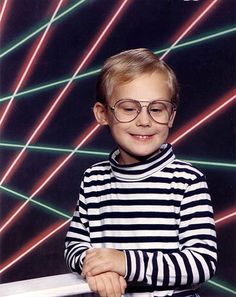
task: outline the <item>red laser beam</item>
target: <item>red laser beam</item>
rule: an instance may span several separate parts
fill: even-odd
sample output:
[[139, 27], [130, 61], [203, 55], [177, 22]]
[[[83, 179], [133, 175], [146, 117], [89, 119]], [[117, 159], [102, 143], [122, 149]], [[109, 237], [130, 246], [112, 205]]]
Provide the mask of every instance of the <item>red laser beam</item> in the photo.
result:
[[[15, 254], [7, 260], [2, 264], [0, 270], [0, 274], [4, 272], [19, 261], [20, 260], [48, 239], [54, 235], [59, 231], [71, 221], [71, 219], [69, 219], [61, 224], [60, 221], [54, 224], [38, 235], [28, 243]], [[230, 221], [226, 219], [230, 217], [235, 219], [236, 212], [235, 208], [232, 213], [232, 209], [227, 211], [227, 214], [224, 214], [223, 217], [219, 217], [215, 222], [217, 226], [220, 222], [224, 221], [225, 223]]]
[[74, 79], [81, 70], [81, 69], [85, 67], [106, 38], [113, 27], [118, 20], [127, 5], [130, 0], [123, 0], [118, 3], [108, 20], [98, 35], [92, 43], [88, 51], [86, 51], [85, 55], [79, 63], [79, 64], [76, 68], [76, 70], [70, 80], [63, 89], [59, 93], [53, 101], [53, 103], [50, 103], [46, 109], [46, 111], [41, 117], [38, 124], [36, 126], [30, 133], [30, 135], [25, 145], [5, 172], [0, 182], [0, 186], [5, 182], [7, 178], [10, 178], [10, 174], [12, 175], [15, 171], [17, 167], [23, 159], [23, 156], [29, 144], [36, 140], [40, 135], [46, 127], [65, 97], [66, 94], [68, 93]]
[[8, 269], [37, 247], [42, 244], [42, 243], [53, 235], [55, 234], [65, 226], [72, 220], [68, 218], [68, 220], [62, 223], [59, 221], [49, 227], [44, 231], [38, 235], [36, 237], [23, 247], [13, 256], [0, 266], [0, 274], [7, 270]]
[[12, 3], [11, 0], [5, 0], [1, 3], [0, 4], [0, 26], [1, 30], [0, 39], [2, 39], [3, 32], [7, 17], [10, 10], [10, 7]]
[[5, 20], [6, 20], [7, 14], [9, 12], [10, 4], [9, 5], [10, 1], [11, 0], [4, 0], [0, 5], [0, 18], [1, 32], [2, 32]]
[[236, 213], [236, 206], [234, 207], [222, 212], [219, 214], [215, 216], [215, 222], [217, 225], [217, 227], [220, 227], [227, 223], [229, 223], [235, 219]]
[[220, 112], [225, 111], [229, 106], [235, 102], [236, 96], [236, 88], [234, 88], [215, 103], [200, 114], [191, 121], [186, 124], [174, 134], [170, 136], [169, 142], [172, 144], [176, 144], [186, 136], [191, 133], [214, 117]]
[[207, 13], [214, 7], [219, 0], [215, 0], [213, 1], [209, 1], [205, 2], [187, 22], [179, 32], [174, 36], [173, 40], [175, 40], [169, 49], [162, 55], [160, 59], [164, 59], [176, 45], [181, 40], [195, 27], [195, 25], [205, 17], [206, 17]]
[[31, 197], [33, 197], [37, 195], [48, 183], [53, 178], [58, 174], [60, 170], [64, 167], [77, 151], [79, 149], [93, 136], [96, 134], [101, 126], [97, 123], [93, 123], [78, 139], [75, 143], [75, 148], [67, 157], [63, 157], [59, 158], [57, 162], [47, 170], [43, 177], [39, 180], [32, 190], [30, 196]]
[[76, 152], [82, 146], [91, 138], [91, 136], [95, 134], [98, 130], [100, 126], [100, 125], [96, 124], [89, 126], [89, 129], [84, 132], [79, 138], [76, 144], [75, 148], [67, 157], [63, 157], [61, 158], [47, 171], [45, 176], [39, 181], [32, 191], [32, 192], [29, 198], [19, 207], [18, 206], [12, 211], [11, 212], [5, 220], [5, 221], [0, 228], [0, 232], [1, 232], [11, 223], [17, 218], [19, 218], [19, 215], [22, 214], [23, 209], [25, 208], [32, 198], [36, 196], [45, 186], [68, 162]]
[[34, 66], [39, 55], [46, 43], [46, 40], [48, 40], [47, 36], [52, 24], [52, 22], [63, 3], [63, 0], [60, 0], [54, 11], [50, 21], [46, 28], [44, 32], [36, 41], [31, 48], [25, 60], [17, 78], [16, 79], [13, 85], [13, 87], [14, 91], [12, 96], [8, 103], [7, 103], [3, 112], [0, 119], [0, 127], [2, 127], [4, 122], [6, 118], [9, 113], [16, 95], [21, 87], [25, 84], [27, 79], [33, 70], [33, 66]]

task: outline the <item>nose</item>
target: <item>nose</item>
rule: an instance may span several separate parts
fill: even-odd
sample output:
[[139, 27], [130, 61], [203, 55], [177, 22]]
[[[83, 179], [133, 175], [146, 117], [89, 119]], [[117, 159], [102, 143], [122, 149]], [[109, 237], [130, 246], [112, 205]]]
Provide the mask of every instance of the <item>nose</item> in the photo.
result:
[[142, 108], [138, 115], [136, 119], [136, 125], [139, 126], [151, 126], [152, 121], [149, 114], [148, 113], [147, 108], [146, 106], [142, 106]]

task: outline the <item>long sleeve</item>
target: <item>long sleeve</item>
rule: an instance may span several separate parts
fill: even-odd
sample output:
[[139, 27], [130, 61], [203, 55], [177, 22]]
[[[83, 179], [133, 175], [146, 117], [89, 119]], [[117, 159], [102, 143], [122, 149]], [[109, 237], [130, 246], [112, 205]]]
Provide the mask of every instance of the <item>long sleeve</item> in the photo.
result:
[[90, 242], [89, 232], [86, 203], [84, 195], [84, 189], [82, 181], [80, 189], [80, 193], [76, 208], [65, 240], [65, 252], [64, 254], [67, 265], [73, 272], [81, 273], [83, 262], [85, 255], [86, 250], [91, 247]]
[[217, 255], [216, 236], [211, 201], [206, 182], [204, 176], [199, 176], [190, 183], [186, 189], [180, 205], [179, 232], [179, 251], [172, 253], [165, 253], [157, 251], [153, 252], [149, 252], [144, 250], [125, 250], [126, 260], [126, 279], [131, 282], [141, 282], [148, 285], [166, 287], [174, 287], [189, 286], [201, 283], [212, 277], [215, 272], [216, 267]]

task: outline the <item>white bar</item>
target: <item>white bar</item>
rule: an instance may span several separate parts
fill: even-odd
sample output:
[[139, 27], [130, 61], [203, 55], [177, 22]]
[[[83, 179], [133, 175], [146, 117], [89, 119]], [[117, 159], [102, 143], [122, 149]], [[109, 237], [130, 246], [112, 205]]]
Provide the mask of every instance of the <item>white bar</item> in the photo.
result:
[[77, 274], [69, 273], [68, 274], [54, 275], [55, 276], [44, 277], [13, 282], [0, 284], [0, 296], [3, 297], [43, 297], [41, 296], [47, 297], [51, 297], [70, 296], [78, 294], [82, 294], [91, 292], [88, 285], [84, 279]]

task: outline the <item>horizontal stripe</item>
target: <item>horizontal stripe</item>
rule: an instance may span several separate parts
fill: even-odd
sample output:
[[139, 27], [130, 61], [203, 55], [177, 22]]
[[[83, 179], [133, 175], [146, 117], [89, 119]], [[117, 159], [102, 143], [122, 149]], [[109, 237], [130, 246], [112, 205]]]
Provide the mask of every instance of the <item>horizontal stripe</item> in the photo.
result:
[[149, 218], [147, 219], [154, 218], [171, 218], [178, 219], [180, 214], [171, 212], [170, 213], [156, 212], [145, 212], [138, 211], [140, 212], [126, 212], [128, 213], [120, 212], [108, 212], [100, 213], [96, 215], [90, 215], [89, 213], [88, 218], [90, 220], [97, 220], [99, 216], [99, 219], [112, 218]]
[[213, 218], [213, 213], [209, 211], [200, 211], [202, 212], [197, 212], [188, 214], [184, 216], [184, 215], [181, 216], [181, 220], [182, 222], [184, 221], [188, 221], [192, 219], [193, 218], [197, 219], [200, 218], [207, 218], [205, 217]]
[[178, 230], [178, 226], [176, 225], [170, 225], [150, 224], [146, 224], [144, 221], [143, 225], [139, 224], [132, 224], [126, 225], [128, 224], [120, 225], [116, 225], [112, 224], [108, 225], [109, 224], [104, 224], [100, 226], [93, 226], [95, 227], [90, 226], [90, 232], [108, 231], [128, 231], [132, 230], [149, 231], [157, 230], [160, 231], [169, 231], [173, 230], [174, 231]]
[[113, 236], [111, 237], [107, 236], [103, 236], [102, 239], [100, 235], [98, 238], [95, 236], [91, 238], [92, 242], [96, 243], [99, 242], [109, 242], [128, 243], [137, 243], [135, 242], [144, 243], [157, 242], [168, 243], [176, 242], [177, 238], [176, 236], [174, 237], [163, 237], [152, 236], [154, 237], [148, 236], [149, 237], [141, 236], [129, 237], [123, 236], [117, 237]]
[[148, 188], [135, 189], [137, 188], [130, 188], [126, 189], [120, 188], [115, 188], [107, 189], [99, 191], [92, 191], [88, 193], [87, 192], [88, 197], [97, 197], [114, 194], [123, 194], [127, 195], [132, 194], [170, 194], [183, 195], [183, 190], [177, 189], [165, 189], [153, 188], [155, 189], [150, 188], [146, 187]]
[[[121, 209], [125, 211], [130, 209], [130, 212], [135, 211], [142, 210], [144, 211], [150, 208], [154, 211], [158, 210], [160, 207], [159, 211], [162, 211], [166, 209], [167, 213], [170, 208], [173, 212], [173, 208], [180, 210], [180, 201], [170, 200], [164, 201], [160, 199], [168, 195], [147, 195], [147, 200], [141, 199], [142, 195], [138, 194], [131, 194], [128, 200], [125, 195], [119, 195], [118, 200], [116, 195], [109, 196], [109, 200], [102, 196], [103, 197], [92, 199], [88, 199], [87, 206], [89, 210], [97, 209], [104, 210], [110, 210], [112, 207], [112, 210]], [[153, 197], [157, 197], [154, 201]], [[198, 208], [199, 210], [202, 208]]]

